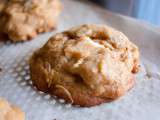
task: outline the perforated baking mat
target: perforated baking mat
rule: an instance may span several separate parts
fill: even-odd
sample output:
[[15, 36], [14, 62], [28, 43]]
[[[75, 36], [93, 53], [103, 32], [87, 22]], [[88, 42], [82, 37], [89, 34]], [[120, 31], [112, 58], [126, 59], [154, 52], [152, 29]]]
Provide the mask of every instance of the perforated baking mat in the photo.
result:
[[[60, 18], [58, 28], [59, 29], [51, 33], [48, 33], [40, 35], [32, 41], [20, 43], [0, 42], [0, 67], [2, 70], [0, 73], [0, 96], [6, 99], [12, 103], [17, 105], [22, 108], [26, 115], [26, 120], [152, 120], [159, 120], [160, 110], [160, 43], [160, 34], [155, 28], [129, 18], [124, 17], [119, 15], [108, 12], [88, 2], [67, 0], [62, 0], [63, 6], [63, 12]], [[123, 32], [135, 43], [139, 46], [141, 53], [141, 70], [136, 77], [136, 83], [135, 87], [124, 96], [114, 102], [102, 104], [101, 105], [89, 108], [81, 108], [77, 106], [72, 106], [69, 104], [65, 104], [64, 100], [58, 99], [47, 94], [42, 92], [37, 91], [32, 85], [29, 74], [28, 65], [28, 60], [34, 51], [42, 46], [48, 39], [52, 35], [59, 31], [70, 28], [71, 26], [78, 25], [85, 23], [90, 23], [107, 24], [118, 29]]]

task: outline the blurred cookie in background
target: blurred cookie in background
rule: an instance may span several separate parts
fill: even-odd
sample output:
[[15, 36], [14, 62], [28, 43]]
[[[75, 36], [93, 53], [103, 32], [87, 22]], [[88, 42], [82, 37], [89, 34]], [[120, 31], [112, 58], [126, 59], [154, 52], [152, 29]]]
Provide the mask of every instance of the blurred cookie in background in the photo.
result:
[[0, 32], [3, 33], [7, 34], [10, 40], [11, 39], [13, 41], [22, 41], [29, 40], [35, 37], [40, 33], [47, 32], [53, 30], [57, 25], [58, 17], [60, 13], [61, 9], [60, 1], [58, 0], [11, 0], [7, 1], [5, 0], [1, 0], [0, 3]]
[[25, 120], [25, 117], [24, 112], [23, 112], [17, 107], [8, 103], [7, 101], [1, 98], [0, 99], [0, 120]]

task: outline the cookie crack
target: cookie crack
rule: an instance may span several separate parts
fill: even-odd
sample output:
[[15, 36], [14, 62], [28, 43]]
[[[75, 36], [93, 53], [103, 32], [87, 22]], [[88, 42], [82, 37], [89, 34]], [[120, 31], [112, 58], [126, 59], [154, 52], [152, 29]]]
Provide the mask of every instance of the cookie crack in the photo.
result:
[[63, 90], [66, 94], [70, 100], [70, 101], [72, 105], [74, 101], [71, 94], [68, 89], [67, 90], [64, 86], [60, 85], [55, 85], [55, 88], [58, 88]]

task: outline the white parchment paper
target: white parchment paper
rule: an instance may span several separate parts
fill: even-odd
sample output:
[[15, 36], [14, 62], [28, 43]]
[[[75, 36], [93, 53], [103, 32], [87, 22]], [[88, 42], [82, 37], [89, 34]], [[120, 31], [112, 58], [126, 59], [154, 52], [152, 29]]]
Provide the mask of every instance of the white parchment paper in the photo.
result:
[[[0, 72], [0, 96], [21, 107], [26, 114], [26, 120], [90, 120], [160, 120], [160, 33], [153, 27], [142, 23], [135, 20], [111, 13], [96, 6], [90, 3], [81, 1], [67, 0], [62, 0], [63, 6], [63, 12], [60, 18], [58, 30], [51, 33], [42, 34], [36, 38], [32, 41], [21, 43], [0, 42], [0, 67], [2, 68], [2, 72]], [[65, 104], [63, 100], [57, 100], [56, 98], [44, 93], [38, 91], [32, 87], [32, 83], [30, 79], [27, 61], [32, 53], [46, 42], [51, 35], [75, 25], [83, 24], [84, 23], [90, 23], [107, 24], [118, 29], [123, 32], [135, 43], [139, 46], [141, 53], [141, 70], [137, 76], [136, 82], [136, 86], [129, 92], [124, 96], [118, 100], [111, 103], [107, 103], [97, 106], [89, 108], [81, 108], [67, 104]]]

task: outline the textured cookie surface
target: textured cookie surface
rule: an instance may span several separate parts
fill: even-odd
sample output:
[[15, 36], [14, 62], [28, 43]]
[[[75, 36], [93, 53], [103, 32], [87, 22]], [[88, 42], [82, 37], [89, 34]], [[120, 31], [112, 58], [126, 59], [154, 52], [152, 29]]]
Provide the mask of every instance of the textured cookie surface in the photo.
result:
[[56, 27], [57, 20], [60, 12], [61, 6], [59, 0], [0, 0], [0, 31], [5, 34], [7, 34], [10, 39], [14, 41], [19, 41], [28, 40], [34, 38], [38, 33], [50, 31], [52, 29]]
[[76, 27], [70, 29], [70, 30], [59, 33], [52, 37], [42, 48], [35, 52], [30, 61], [30, 65], [31, 77], [35, 86], [42, 91], [48, 92], [61, 98], [63, 98], [67, 101], [82, 106], [91, 106], [96, 105], [113, 100], [121, 96], [134, 86], [134, 73], [138, 72], [139, 60], [139, 51], [136, 45], [130, 42], [126, 36], [122, 33], [117, 31], [110, 27], [103, 25], [90, 25], [83, 25]]
[[12, 105], [11, 105], [6, 101], [0, 98], [0, 120], [25, 120], [24, 115], [24, 113], [18, 108]]

